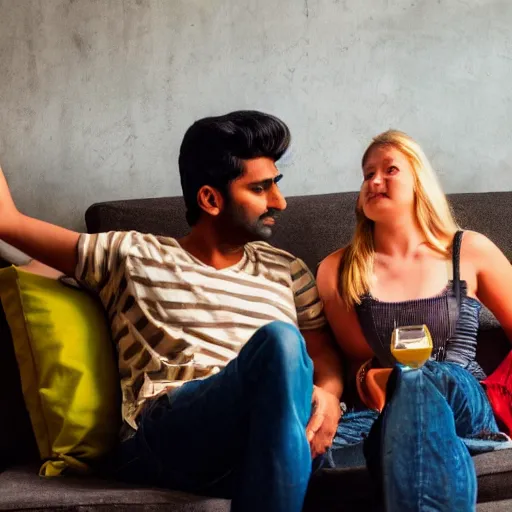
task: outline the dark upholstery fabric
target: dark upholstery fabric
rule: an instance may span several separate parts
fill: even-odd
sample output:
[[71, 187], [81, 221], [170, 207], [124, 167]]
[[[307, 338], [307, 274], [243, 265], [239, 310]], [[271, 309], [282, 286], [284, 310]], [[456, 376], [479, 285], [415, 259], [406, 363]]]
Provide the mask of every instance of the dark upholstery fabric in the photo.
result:
[[[112, 481], [86, 477], [41, 478], [37, 476], [37, 465], [13, 467], [0, 475], [0, 510], [16, 510], [35, 511], [56, 509], [68, 511], [108, 510], [123, 511], [148, 511], [171, 510], [177, 512], [229, 512], [229, 500], [202, 497], [161, 489], [130, 486]], [[311, 481], [305, 505], [304, 512], [332, 511], [343, 510], [374, 511], [378, 505], [378, 495], [365, 467], [349, 469], [329, 470], [320, 471]], [[474, 458], [479, 486], [478, 502], [482, 502], [512, 500], [512, 458], [507, 451], [478, 455]]]
[[51, 510], [73, 511], [112, 510], [126, 512], [171, 510], [175, 512], [229, 512], [229, 500], [188, 495], [183, 493], [151, 488], [138, 488], [111, 481], [84, 477], [70, 477], [42, 478], [37, 475], [37, 466], [31, 465], [12, 468], [0, 474], [0, 510], [46, 511]]
[[0, 307], [0, 430], [0, 471], [12, 464], [32, 460], [37, 460], [38, 452], [29, 417], [25, 405], [21, 388], [21, 382], [12, 342], [11, 334], [2, 308]]
[[478, 512], [510, 512], [512, 509], [512, 500], [502, 500], [504, 501], [499, 501], [482, 503], [478, 504], [476, 510]]
[[359, 512], [367, 512], [378, 510], [380, 500], [375, 487], [366, 468], [359, 467], [347, 469], [327, 469], [319, 471], [311, 480], [305, 502], [304, 512], [355, 510]]
[[512, 231], [510, 228], [510, 221], [512, 217], [512, 192], [491, 192], [487, 193], [477, 193], [455, 194], [448, 196], [452, 205], [457, 220], [463, 229], [468, 229], [477, 231], [489, 237], [503, 251], [510, 261], [512, 258]]
[[[324, 195], [292, 197], [288, 199], [288, 207], [280, 216], [272, 243], [277, 246], [287, 250], [300, 257], [314, 270], [321, 259], [348, 241], [354, 226], [353, 206], [357, 196], [356, 192]], [[101, 232], [113, 230], [134, 230], [177, 237], [181, 237], [189, 231], [185, 218], [185, 209], [182, 197], [116, 201], [92, 205], [86, 212], [86, 224], [89, 232]]]
[[[21, 510], [33, 512], [47, 510], [76, 511], [85, 512], [96, 510], [123, 512], [134, 511], [219, 512], [229, 510], [229, 502], [218, 499], [195, 497], [171, 491], [125, 486], [115, 482], [89, 478], [74, 478], [42, 479], [37, 476], [37, 464], [29, 467], [11, 468], [0, 474], [0, 510]], [[313, 271], [321, 259], [350, 240], [355, 221], [353, 213], [357, 192], [288, 198], [288, 208], [282, 215], [272, 243], [304, 259]], [[188, 233], [182, 198], [160, 198], [109, 202], [91, 206], [85, 214], [88, 232], [130, 229], [178, 237]], [[5, 464], [14, 458], [21, 462], [35, 457], [35, 446], [23, 400], [9, 330], [0, 312], [0, 408], [10, 414], [0, 416], [0, 462]], [[306, 501], [305, 512], [348, 510], [369, 511], [379, 510], [373, 485], [365, 468], [320, 471], [312, 480]], [[457, 194], [450, 197], [456, 216], [463, 228], [476, 230], [488, 235], [511, 259], [512, 253], [512, 232], [508, 227], [512, 214], [512, 191], [503, 193]], [[479, 512], [497, 512], [512, 509], [512, 457], [508, 451], [478, 455], [475, 460], [479, 482]], [[509, 344], [493, 316], [488, 311], [482, 311], [478, 359], [487, 373], [495, 368], [509, 349]]]
[[479, 331], [477, 349], [477, 360], [487, 375], [490, 375], [498, 366], [500, 364], [511, 349], [510, 343], [503, 330], [499, 326], [492, 329]]
[[[350, 241], [355, 223], [354, 207], [357, 197], [356, 192], [291, 197], [287, 199], [288, 208], [281, 214], [272, 243], [302, 258], [314, 273], [319, 262], [330, 253]], [[86, 211], [86, 222], [89, 233], [115, 230], [134, 230], [177, 237], [184, 236], [188, 231], [183, 200], [180, 196], [164, 198], [115, 201], [93, 205]], [[505, 253], [508, 257], [512, 259], [512, 231], [507, 224], [512, 217], [512, 192], [494, 192], [488, 193], [453, 194], [448, 196], [455, 215], [462, 228], [478, 231], [490, 237]], [[492, 373], [509, 349], [509, 343], [493, 315], [484, 306], [480, 315], [481, 323], [477, 359], [486, 373]]]
[[[374, 510], [379, 501], [375, 488], [365, 467], [346, 469], [329, 469], [321, 471], [311, 482], [306, 502], [306, 511], [311, 512], [318, 510], [337, 511], [341, 504], [348, 510], [356, 509], [360, 511], [367, 511]], [[478, 502], [485, 502], [512, 499], [512, 456], [510, 451], [505, 450], [479, 455], [473, 458], [478, 478]]]
[[482, 502], [498, 500], [512, 499], [512, 455], [509, 449], [482, 454], [474, 457], [476, 471], [478, 478], [478, 501]]
[[[357, 196], [356, 192], [291, 197], [287, 198], [288, 207], [282, 214], [276, 226], [276, 233], [272, 243], [287, 250], [300, 257], [314, 270], [321, 259], [331, 252], [349, 242], [355, 225], [354, 207]], [[188, 229], [185, 219], [183, 198], [179, 197], [116, 201], [94, 204], [86, 211], [86, 223], [89, 232], [96, 232], [133, 229], [139, 231], [178, 237], [187, 233]], [[512, 214], [512, 192], [494, 192], [488, 193], [454, 194], [448, 196], [456, 217], [462, 228], [476, 230], [490, 237], [505, 253], [511, 260], [512, 256], [512, 231], [509, 225]]]
[[94, 204], [88, 208], [85, 214], [85, 218], [88, 232], [92, 233], [110, 231], [135, 230], [141, 232], [147, 232], [157, 235], [165, 235], [179, 238], [188, 232], [188, 226], [185, 219], [185, 209], [183, 199], [179, 196], [169, 198], [140, 199], [121, 201], [114, 201]]

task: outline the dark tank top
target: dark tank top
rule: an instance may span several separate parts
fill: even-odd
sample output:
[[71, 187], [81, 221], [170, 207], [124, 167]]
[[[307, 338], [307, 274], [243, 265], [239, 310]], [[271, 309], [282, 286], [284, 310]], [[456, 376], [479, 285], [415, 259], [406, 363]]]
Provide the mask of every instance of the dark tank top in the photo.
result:
[[442, 292], [434, 297], [396, 302], [382, 302], [372, 297], [369, 293], [361, 297], [361, 302], [355, 309], [366, 340], [374, 352], [379, 364], [384, 367], [392, 366], [395, 362], [390, 350], [391, 335], [395, 326], [426, 325], [431, 332], [433, 344], [432, 359], [457, 363], [465, 368], [481, 381], [486, 375], [476, 361], [477, 338], [479, 323], [480, 301], [467, 296], [467, 282], [460, 279], [460, 250], [463, 232], [459, 230], [454, 236], [452, 253], [453, 277]]

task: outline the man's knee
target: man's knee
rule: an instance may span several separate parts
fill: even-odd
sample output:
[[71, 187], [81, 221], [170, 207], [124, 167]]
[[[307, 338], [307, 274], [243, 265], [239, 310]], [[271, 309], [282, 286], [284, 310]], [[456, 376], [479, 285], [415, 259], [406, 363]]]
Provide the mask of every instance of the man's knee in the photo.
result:
[[[306, 423], [311, 411], [311, 395], [313, 388], [313, 364], [307, 352], [304, 338], [296, 327], [287, 323], [275, 321], [262, 327], [254, 337], [254, 351], [251, 358], [251, 363], [255, 365], [255, 371], [252, 375], [252, 382], [265, 391], [271, 399], [273, 413], [268, 413], [278, 424], [285, 425], [287, 420], [295, 422], [297, 413], [301, 419], [301, 424]], [[305, 440], [305, 432], [303, 428], [295, 431], [302, 441]], [[288, 419], [283, 423], [284, 417]], [[292, 435], [289, 431], [287, 437]]]
[[296, 371], [302, 368], [308, 370], [312, 367], [312, 363], [307, 352], [304, 338], [300, 332], [294, 325], [280, 321], [274, 321], [264, 326], [258, 331], [262, 339], [262, 349], [264, 349], [268, 357], [275, 364], [283, 367], [291, 371]]
[[292, 360], [296, 358], [300, 358], [307, 354], [304, 338], [298, 329], [294, 325], [281, 321], [274, 321], [264, 326], [260, 330], [268, 343], [269, 350], [274, 352], [283, 358]]

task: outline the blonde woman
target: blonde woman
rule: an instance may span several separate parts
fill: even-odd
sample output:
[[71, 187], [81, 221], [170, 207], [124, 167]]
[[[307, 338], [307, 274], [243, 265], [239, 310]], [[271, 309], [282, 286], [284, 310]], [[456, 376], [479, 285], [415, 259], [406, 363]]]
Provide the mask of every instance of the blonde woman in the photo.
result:
[[[373, 367], [394, 367], [388, 382], [383, 413], [368, 411], [348, 413], [341, 422], [331, 455], [343, 460], [343, 451], [336, 452], [336, 447], [357, 442], [370, 431], [365, 447], [365, 454], [370, 470], [378, 471], [387, 510], [422, 510], [462, 511], [474, 509], [476, 500], [476, 477], [468, 449], [489, 450], [510, 447], [507, 437], [500, 435], [489, 403], [480, 382], [486, 375], [475, 360], [479, 310], [482, 302], [493, 312], [512, 341], [512, 267], [499, 249], [481, 233], [459, 230], [429, 162], [418, 144], [403, 132], [389, 131], [374, 138], [362, 158], [363, 182], [356, 207], [357, 227], [351, 244], [327, 257], [319, 267], [317, 279], [327, 318], [339, 344], [349, 362], [351, 378], [364, 362], [370, 360]], [[433, 343], [432, 358], [419, 371], [406, 371], [397, 366], [389, 348], [393, 327], [426, 324], [431, 332]]]

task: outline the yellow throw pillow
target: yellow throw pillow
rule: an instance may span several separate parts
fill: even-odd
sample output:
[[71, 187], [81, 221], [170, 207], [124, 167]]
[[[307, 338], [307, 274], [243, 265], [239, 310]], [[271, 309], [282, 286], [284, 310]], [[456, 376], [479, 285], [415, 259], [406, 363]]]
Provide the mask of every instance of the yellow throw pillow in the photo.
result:
[[67, 470], [88, 471], [91, 463], [105, 455], [113, 448], [120, 426], [119, 379], [109, 331], [103, 310], [96, 300], [84, 291], [67, 286], [55, 279], [30, 273], [11, 266], [0, 271], [0, 297], [11, 332], [22, 383], [23, 394], [41, 457], [45, 461], [40, 471], [41, 476], [56, 476]]

